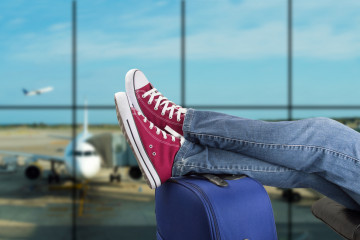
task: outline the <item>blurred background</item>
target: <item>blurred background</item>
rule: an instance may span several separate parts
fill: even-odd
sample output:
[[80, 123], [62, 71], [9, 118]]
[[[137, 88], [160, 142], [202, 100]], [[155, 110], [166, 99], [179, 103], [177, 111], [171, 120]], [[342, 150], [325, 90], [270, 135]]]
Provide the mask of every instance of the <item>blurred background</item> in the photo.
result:
[[[148, 188], [118, 127], [113, 98], [114, 92], [125, 91], [124, 76], [130, 68], [140, 68], [165, 96], [182, 106], [218, 111], [242, 117], [272, 121], [301, 119], [311, 117], [330, 117], [358, 130], [360, 122], [360, 101], [358, 96], [360, 71], [360, 1], [308, 0], [187, 0], [150, 0], [144, 1], [122, 0], [63, 0], [59, 1], [39, 0], [2, 0], [0, 4], [0, 189], [0, 239], [155, 239], [156, 230], [154, 192]], [[272, 201], [279, 239], [342, 239], [312, 215], [310, 208], [313, 202], [322, 197], [319, 193], [306, 189], [288, 190], [266, 187]], [[99, 162], [100, 168], [90, 173], [74, 171], [72, 156], [84, 161]], [[74, 185], [70, 179], [75, 175], [89, 175], [90, 180]], [[77, 143], [70, 141], [77, 136]]]

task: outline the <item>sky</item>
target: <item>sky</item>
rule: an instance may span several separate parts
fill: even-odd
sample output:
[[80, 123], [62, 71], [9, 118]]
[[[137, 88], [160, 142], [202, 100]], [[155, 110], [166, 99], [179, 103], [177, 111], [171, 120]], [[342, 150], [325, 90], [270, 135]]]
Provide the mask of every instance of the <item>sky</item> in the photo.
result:
[[[287, 99], [287, 0], [270, 0], [192, 0], [186, 2], [186, 105], [286, 105]], [[78, 14], [78, 81], [77, 104], [83, 104], [86, 98], [89, 105], [113, 105], [113, 93], [124, 90], [124, 77], [127, 71], [133, 68], [141, 69], [152, 83], [167, 97], [175, 102], [180, 102], [180, 0], [90, 0], [77, 0]], [[0, 105], [71, 105], [71, 0], [52, 1], [48, 0], [5, 0], [0, 2]], [[359, 91], [360, 87], [360, 1], [293, 0], [293, 105], [360, 105]], [[71, 110], [0, 110], [0, 124], [43, 122], [53, 124], [71, 122]], [[288, 116], [286, 110], [216, 110], [244, 117], [259, 119], [284, 119]], [[325, 116], [330, 117], [347, 117], [360, 116], [360, 110], [294, 110], [293, 117], [298, 118]], [[90, 123], [116, 123], [115, 110], [93, 110], [89, 112]], [[35, 89], [53, 85], [55, 91], [40, 96], [26, 97], [22, 94], [22, 88]], [[78, 118], [81, 123], [82, 111], [78, 111]]]

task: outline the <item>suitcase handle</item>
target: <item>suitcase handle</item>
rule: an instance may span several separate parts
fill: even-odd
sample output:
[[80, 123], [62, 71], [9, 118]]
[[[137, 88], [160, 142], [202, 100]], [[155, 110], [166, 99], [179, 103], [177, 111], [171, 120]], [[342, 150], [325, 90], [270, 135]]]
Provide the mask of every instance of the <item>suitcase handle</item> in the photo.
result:
[[227, 187], [228, 185], [228, 183], [224, 180], [235, 180], [243, 178], [248, 176], [243, 174], [241, 175], [219, 175], [207, 174], [203, 174], [199, 176], [201, 176], [203, 177], [212, 183], [220, 187]]

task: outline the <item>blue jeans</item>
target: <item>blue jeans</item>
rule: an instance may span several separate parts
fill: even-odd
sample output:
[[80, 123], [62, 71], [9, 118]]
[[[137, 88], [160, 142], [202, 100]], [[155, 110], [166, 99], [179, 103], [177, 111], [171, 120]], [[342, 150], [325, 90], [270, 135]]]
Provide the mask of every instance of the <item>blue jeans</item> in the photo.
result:
[[360, 134], [354, 130], [336, 121], [326, 118], [314, 118], [295, 121], [269, 122], [258, 120], [252, 120], [214, 112], [188, 109], [183, 126], [184, 136], [186, 140], [175, 157], [172, 173], [173, 176], [180, 176], [191, 173], [236, 174], [244, 174], [257, 180], [265, 185], [286, 188], [311, 188], [346, 206], [351, 209], [360, 210]]

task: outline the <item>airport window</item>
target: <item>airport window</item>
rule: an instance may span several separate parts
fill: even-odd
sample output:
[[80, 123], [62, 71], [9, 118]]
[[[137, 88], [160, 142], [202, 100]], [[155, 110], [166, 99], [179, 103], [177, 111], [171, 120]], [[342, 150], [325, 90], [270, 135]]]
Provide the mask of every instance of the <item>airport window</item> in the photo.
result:
[[[0, 239], [154, 239], [156, 235], [155, 192], [148, 188], [131, 150], [118, 125], [113, 99], [114, 92], [125, 91], [124, 76], [129, 69], [140, 68], [170, 100], [185, 107], [221, 112], [246, 118], [274, 121], [321, 117], [332, 118], [360, 132], [358, 93], [358, 79], [360, 75], [357, 19], [360, 6], [354, 2], [345, 3], [327, 0], [316, 3], [309, 0], [240, 1], [166, 0], [136, 1], [89, 1], [83, 0], [16, 2], [8, 0], [0, 2], [0, 76], [2, 80], [0, 97]], [[341, 239], [338, 235], [312, 215], [310, 208], [322, 195], [311, 189], [283, 189], [265, 186], [273, 206], [278, 238], [290, 240]], [[94, 169], [88, 172], [80, 172], [79, 167]], [[77, 178], [90, 180], [78, 184]], [[76, 158], [93, 161], [75, 162]]]

